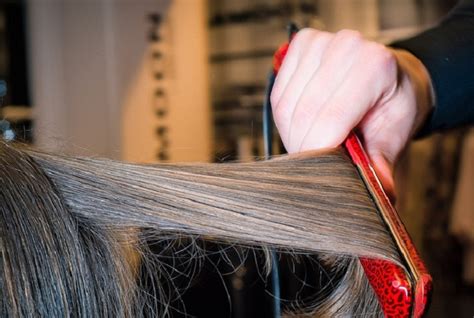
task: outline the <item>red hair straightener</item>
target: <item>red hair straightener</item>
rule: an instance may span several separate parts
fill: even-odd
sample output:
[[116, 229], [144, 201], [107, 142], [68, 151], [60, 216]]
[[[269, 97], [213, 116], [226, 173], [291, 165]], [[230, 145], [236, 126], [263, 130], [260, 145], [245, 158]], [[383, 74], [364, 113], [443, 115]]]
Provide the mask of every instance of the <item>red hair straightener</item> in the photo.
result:
[[[432, 279], [398, 215], [395, 209], [388, 198], [382, 186], [360, 141], [354, 132], [351, 132], [345, 141], [344, 145], [373, 199], [399, 251], [404, 267], [386, 260], [363, 258], [359, 258], [368, 279], [377, 296], [385, 317], [390, 318], [395, 317], [400, 318], [411, 317], [418, 318], [424, 316], [428, 308], [432, 289]], [[275, 53], [273, 61], [273, 80], [278, 72], [289, 47], [289, 43], [285, 43]], [[290, 25], [290, 40], [297, 31], [296, 26]], [[271, 80], [268, 91], [269, 93], [273, 84]], [[269, 96], [266, 98], [268, 104]]]

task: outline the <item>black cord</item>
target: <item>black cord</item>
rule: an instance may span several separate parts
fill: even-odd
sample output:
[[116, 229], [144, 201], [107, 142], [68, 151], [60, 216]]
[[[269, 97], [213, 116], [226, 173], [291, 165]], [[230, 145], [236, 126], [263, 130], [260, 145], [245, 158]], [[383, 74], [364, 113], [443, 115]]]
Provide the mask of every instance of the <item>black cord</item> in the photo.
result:
[[[272, 109], [270, 99], [272, 89], [275, 79], [275, 75], [273, 71], [269, 75], [265, 94], [265, 98], [263, 108], [263, 133], [264, 147], [265, 159], [269, 160], [272, 154], [273, 130], [273, 126]], [[281, 316], [280, 278], [278, 256], [275, 250], [271, 248], [270, 252], [272, 267], [271, 274], [273, 301], [273, 313], [275, 318], [280, 318]]]
[[[273, 132], [273, 125], [272, 108], [270, 98], [276, 75], [272, 70], [269, 75], [265, 95], [265, 99], [263, 107], [263, 131], [264, 147], [265, 159], [269, 160], [272, 154]], [[273, 313], [275, 318], [281, 318], [281, 295], [280, 278], [278, 256], [275, 250], [271, 248], [270, 252], [272, 265], [271, 275], [272, 285], [272, 293], [274, 297], [273, 308]], [[299, 29], [295, 23], [290, 23], [287, 28], [288, 32], [289, 41], [291, 41], [292, 37]]]
[[6, 82], [4, 80], [0, 80], [0, 109], [3, 105], [3, 101], [5, 94], [6, 96], [7, 87]]

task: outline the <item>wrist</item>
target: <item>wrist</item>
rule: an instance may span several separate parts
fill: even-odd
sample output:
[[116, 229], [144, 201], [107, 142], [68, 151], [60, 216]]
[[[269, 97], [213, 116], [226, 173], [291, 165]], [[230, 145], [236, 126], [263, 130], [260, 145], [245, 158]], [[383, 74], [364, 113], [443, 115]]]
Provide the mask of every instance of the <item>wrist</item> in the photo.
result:
[[411, 133], [412, 136], [418, 132], [425, 123], [432, 111], [434, 106], [435, 98], [430, 76], [426, 68], [418, 58], [408, 51], [401, 49], [391, 49], [394, 54], [395, 55], [401, 76], [406, 78], [409, 82], [415, 96], [416, 102], [416, 114]]

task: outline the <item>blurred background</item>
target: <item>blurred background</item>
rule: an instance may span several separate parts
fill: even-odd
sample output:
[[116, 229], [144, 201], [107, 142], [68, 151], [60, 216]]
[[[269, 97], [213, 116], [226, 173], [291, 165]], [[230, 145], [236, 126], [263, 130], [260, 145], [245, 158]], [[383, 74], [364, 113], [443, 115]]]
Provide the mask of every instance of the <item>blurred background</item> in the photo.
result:
[[[77, 155], [92, 155], [137, 162], [222, 162], [234, 160], [247, 161], [264, 155], [262, 135], [262, 104], [273, 53], [287, 38], [286, 26], [291, 20], [302, 26], [334, 31], [346, 28], [360, 30], [366, 37], [385, 43], [412, 35], [438, 22], [456, 4], [455, 0], [64, 0], [1, 0], [0, 5], [0, 78], [6, 81], [8, 88], [0, 113], [0, 131], [4, 136], [33, 144], [46, 150]], [[465, 128], [413, 142], [397, 170], [398, 210], [434, 277], [436, 290], [428, 317], [472, 317], [474, 313], [474, 238], [472, 182], [474, 151], [472, 132]], [[267, 317], [271, 307], [267, 285], [256, 282], [259, 276], [251, 262], [220, 279], [205, 271], [185, 296], [189, 314], [197, 316], [252, 317]], [[301, 287], [289, 276], [308, 275], [308, 269], [288, 270], [282, 265], [282, 283], [289, 303], [301, 301]], [[285, 151], [275, 137], [274, 154]]]

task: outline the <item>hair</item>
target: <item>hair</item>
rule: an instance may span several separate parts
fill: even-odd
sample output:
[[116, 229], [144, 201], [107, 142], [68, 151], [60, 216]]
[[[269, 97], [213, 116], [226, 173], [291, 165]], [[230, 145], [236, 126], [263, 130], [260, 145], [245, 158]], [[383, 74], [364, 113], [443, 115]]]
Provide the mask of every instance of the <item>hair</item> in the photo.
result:
[[[163, 261], [159, 253], [151, 253], [148, 242], [157, 241], [165, 257], [183, 259], [181, 266], [191, 274], [197, 272], [205, 251], [199, 241], [203, 240], [243, 246], [264, 252], [270, 248], [304, 254], [318, 254], [318, 260], [328, 273], [331, 282], [315, 296], [313, 305], [287, 312], [286, 316], [353, 317], [383, 316], [378, 301], [357, 258], [364, 257], [388, 260], [402, 266], [396, 247], [362, 181], [344, 150], [340, 149], [286, 156], [267, 161], [223, 164], [162, 164], [150, 165], [126, 163], [103, 159], [72, 157], [51, 154], [0, 142], [0, 316], [75, 316], [106, 317], [165, 316], [170, 314], [169, 297], [176, 288], [172, 283], [175, 278], [173, 261]], [[156, 277], [155, 283], [143, 283], [143, 273]]]

